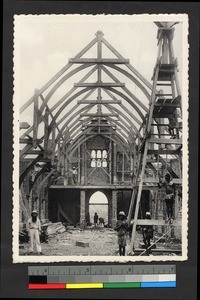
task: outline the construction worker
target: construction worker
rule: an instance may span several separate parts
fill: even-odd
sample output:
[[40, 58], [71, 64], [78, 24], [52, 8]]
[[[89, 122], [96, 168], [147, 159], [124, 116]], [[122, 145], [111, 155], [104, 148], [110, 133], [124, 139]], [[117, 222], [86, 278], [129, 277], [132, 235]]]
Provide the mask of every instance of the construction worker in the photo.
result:
[[41, 228], [41, 224], [39, 219], [38, 216], [37, 211], [33, 210], [31, 214], [31, 218], [28, 220], [27, 225], [27, 230], [29, 234], [30, 242], [29, 252], [30, 254], [33, 253], [34, 248], [34, 244], [36, 244], [36, 250], [38, 254], [42, 254], [40, 239]]
[[[153, 232], [154, 230], [152, 225], [142, 225], [142, 229], [143, 241], [145, 245], [145, 247], [147, 251], [147, 254], [148, 256], [151, 251], [150, 248], [151, 244], [150, 241], [153, 237]], [[151, 220], [151, 216], [150, 212], [146, 212], [145, 217], [147, 220]]]
[[165, 188], [165, 197], [166, 209], [167, 215], [166, 222], [167, 224], [168, 220], [171, 225], [173, 222], [173, 218], [172, 220], [173, 214], [173, 209], [175, 197], [175, 185], [170, 175], [170, 174], [167, 173], [165, 176], [165, 177], [164, 181], [159, 183], [159, 186], [160, 188], [163, 187]]
[[118, 221], [117, 221], [115, 229], [117, 232], [118, 237], [119, 253], [120, 256], [125, 256], [125, 253], [127, 242], [128, 224], [126, 220], [126, 216], [124, 212], [122, 211], [120, 211], [118, 215]]
[[77, 182], [77, 174], [78, 174], [77, 170], [75, 166], [73, 166], [72, 171], [72, 178], [73, 184], [76, 184]]
[[99, 219], [98, 215], [95, 211], [94, 218], [94, 224], [96, 228], [98, 224], [98, 219]]

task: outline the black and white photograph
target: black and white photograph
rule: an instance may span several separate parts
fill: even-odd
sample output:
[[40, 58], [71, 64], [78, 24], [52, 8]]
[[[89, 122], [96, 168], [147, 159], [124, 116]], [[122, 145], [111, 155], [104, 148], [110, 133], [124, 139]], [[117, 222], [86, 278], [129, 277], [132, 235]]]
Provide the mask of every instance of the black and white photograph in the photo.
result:
[[187, 260], [188, 246], [188, 169], [189, 165], [188, 140], [188, 88], [189, 84], [188, 65], [188, 14], [88, 15], [55, 15], [14, 15], [13, 61], [14, 65], [13, 76], [14, 84], [13, 111], [13, 262], [91, 262], [180, 261]]

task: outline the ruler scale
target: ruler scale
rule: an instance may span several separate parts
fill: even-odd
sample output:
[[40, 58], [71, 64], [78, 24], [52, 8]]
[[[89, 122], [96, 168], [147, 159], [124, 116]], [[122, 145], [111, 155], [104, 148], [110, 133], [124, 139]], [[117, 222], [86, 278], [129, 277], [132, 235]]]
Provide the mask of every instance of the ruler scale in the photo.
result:
[[38, 289], [67, 289], [108, 288], [149, 288], [153, 287], [158, 288], [165, 287], [176, 287], [176, 265], [99, 265], [87, 266], [32, 266], [28, 267], [29, 283], [29, 289], [33, 290]]

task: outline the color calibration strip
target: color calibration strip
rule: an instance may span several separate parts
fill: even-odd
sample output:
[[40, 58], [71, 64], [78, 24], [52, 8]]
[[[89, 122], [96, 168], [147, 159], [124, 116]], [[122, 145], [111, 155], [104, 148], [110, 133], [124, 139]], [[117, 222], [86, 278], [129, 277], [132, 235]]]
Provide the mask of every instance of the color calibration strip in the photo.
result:
[[169, 265], [163, 266], [165, 265], [149, 266], [145, 267], [145, 265], [139, 266], [116, 265], [112, 266], [70, 266], [34, 267], [29, 267], [29, 289], [33, 290], [44, 289], [42, 290], [55, 289], [92, 289], [125, 288], [172, 288], [176, 287], [176, 279], [175, 266]]

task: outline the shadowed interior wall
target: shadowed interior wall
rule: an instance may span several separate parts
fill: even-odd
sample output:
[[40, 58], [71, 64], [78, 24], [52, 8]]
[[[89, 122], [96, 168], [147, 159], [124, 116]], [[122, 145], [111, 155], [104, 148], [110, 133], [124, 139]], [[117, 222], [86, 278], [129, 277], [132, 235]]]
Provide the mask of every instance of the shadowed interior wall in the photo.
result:
[[[124, 211], [127, 217], [128, 213], [131, 199], [132, 191], [130, 190], [119, 190], [117, 194], [117, 215], [120, 211]], [[141, 204], [139, 212], [139, 218], [144, 218], [146, 211], [150, 211], [149, 194], [150, 194], [149, 191], [142, 191], [141, 202]], [[132, 218], [134, 218], [135, 204], [133, 208]]]
[[[62, 211], [64, 211], [68, 219], [68, 222], [73, 224], [74, 225], [80, 222], [80, 192], [77, 190], [72, 189], [68, 190], [62, 189], [50, 189], [49, 192], [49, 220], [53, 222], [61, 221], [65, 221], [66, 218], [65, 218], [61, 212]], [[60, 214], [59, 212], [60, 209]]]

